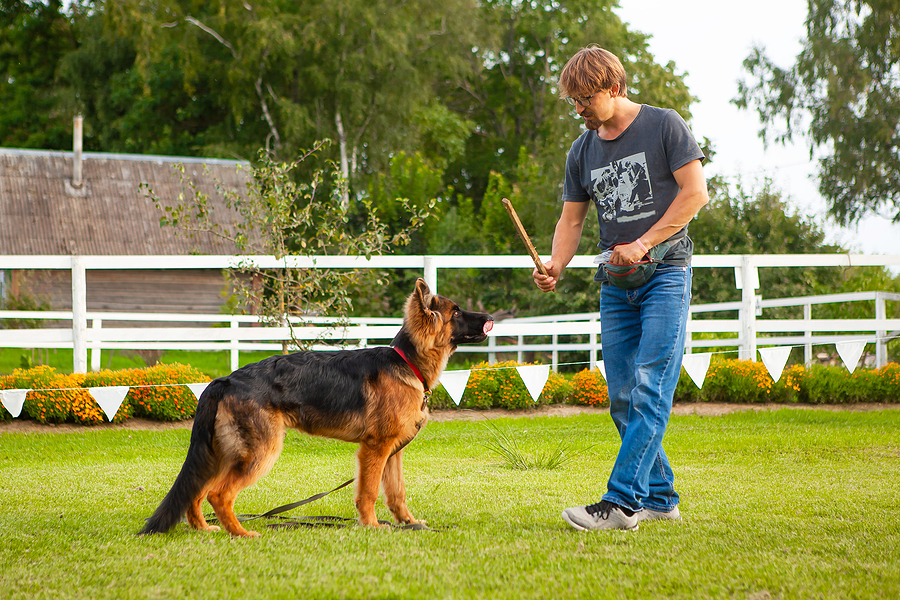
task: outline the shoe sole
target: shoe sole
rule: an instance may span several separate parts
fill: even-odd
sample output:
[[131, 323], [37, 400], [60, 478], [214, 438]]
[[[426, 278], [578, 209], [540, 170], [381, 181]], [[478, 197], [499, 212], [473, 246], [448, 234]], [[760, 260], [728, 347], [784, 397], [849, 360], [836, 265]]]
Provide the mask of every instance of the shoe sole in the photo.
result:
[[[570, 518], [567, 512], [563, 511], [562, 516], [564, 521], [577, 530], [582, 531], [597, 531], [602, 529], [593, 529], [587, 528], [577, 523]], [[639, 523], [636, 523], [633, 528], [618, 528], [604, 529], [602, 530], [609, 531], [636, 531], [639, 527]]]
[[643, 516], [639, 516], [639, 521], [658, 521], [679, 522], [682, 520], [680, 511], [675, 515], [671, 517], [671, 513], [678, 509], [677, 508], [672, 511], [667, 512], [653, 511], [649, 509], [645, 509], [639, 515], [643, 514]]

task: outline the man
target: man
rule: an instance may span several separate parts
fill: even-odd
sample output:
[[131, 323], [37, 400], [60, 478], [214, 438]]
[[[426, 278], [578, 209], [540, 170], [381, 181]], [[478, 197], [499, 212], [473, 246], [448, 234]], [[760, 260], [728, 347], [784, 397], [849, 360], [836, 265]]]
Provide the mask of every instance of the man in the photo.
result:
[[702, 152], [682, 119], [674, 111], [637, 104], [627, 99], [625, 70], [616, 55], [593, 45], [579, 51], [565, 66], [559, 79], [561, 94], [584, 120], [587, 131], [574, 142], [567, 157], [562, 213], [555, 230], [550, 261], [545, 264], [548, 275], [533, 272], [536, 285], [545, 292], [554, 291], [564, 270], [576, 253], [591, 200], [597, 205], [601, 248], [605, 250], [595, 280], [601, 281], [601, 341], [611, 405], [610, 412], [622, 441], [604, 496], [596, 504], [566, 509], [561, 516], [578, 530], [613, 529], [636, 530], [639, 521], [650, 519], [680, 520], [674, 475], [661, 445], [682, 363], [690, 295], [692, 242], [687, 235], [687, 224], [709, 200], [701, 164]]

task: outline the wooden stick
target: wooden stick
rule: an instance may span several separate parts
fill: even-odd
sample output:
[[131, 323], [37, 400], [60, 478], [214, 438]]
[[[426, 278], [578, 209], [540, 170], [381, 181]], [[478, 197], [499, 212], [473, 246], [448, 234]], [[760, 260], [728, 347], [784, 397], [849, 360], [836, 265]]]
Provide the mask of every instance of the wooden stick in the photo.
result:
[[539, 273], [543, 275], [548, 275], [547, 271], [523, 226], [512, 204], [506, 197], [501, 200], [513, 222], [518, 234], [523, 241], [529, 254], [531, 257]]

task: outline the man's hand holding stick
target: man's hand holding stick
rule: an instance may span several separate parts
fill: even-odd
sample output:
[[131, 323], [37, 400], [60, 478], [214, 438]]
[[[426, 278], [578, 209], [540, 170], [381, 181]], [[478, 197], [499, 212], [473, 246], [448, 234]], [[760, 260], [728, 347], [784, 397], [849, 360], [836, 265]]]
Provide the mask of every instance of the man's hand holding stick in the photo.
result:
[[[521, 222], [511, 202], [507, 199], [503, 197], [502, 202], [512, 220], [518, 234], [523, 241], [529, 254], [533, 261], [537, 272], [546, 277], [550, 276], [545, 266], [541, 260]], [[546, 291], [554, 291], [555, 286], [543, 290]]]

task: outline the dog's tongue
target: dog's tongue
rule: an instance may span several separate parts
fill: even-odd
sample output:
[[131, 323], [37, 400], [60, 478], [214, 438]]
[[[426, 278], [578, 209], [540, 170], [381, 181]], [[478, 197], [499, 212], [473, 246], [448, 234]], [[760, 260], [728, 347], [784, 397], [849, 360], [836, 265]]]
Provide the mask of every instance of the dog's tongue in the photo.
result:
[[487, 334], [492, 329], [493, 325], [493, 322], [494, 321], [490, 320], [485, 322], [483, 329], [484, 334]]

